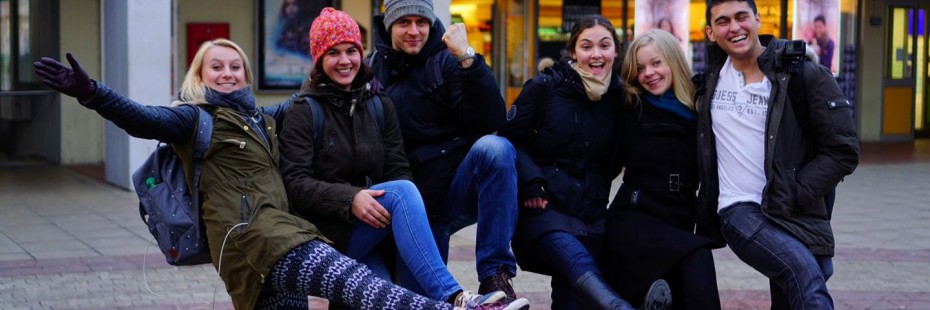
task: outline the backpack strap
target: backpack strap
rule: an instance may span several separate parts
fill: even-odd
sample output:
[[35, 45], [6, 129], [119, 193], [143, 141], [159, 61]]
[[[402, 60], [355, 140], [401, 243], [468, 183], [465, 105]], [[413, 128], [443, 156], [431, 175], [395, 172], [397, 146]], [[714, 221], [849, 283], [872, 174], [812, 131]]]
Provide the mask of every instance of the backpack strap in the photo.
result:
[[438, 52], [428, 58], [425, 65], [427, 82], [427, 87], [430, 92], [434, 91], [444, 84], [443, 70], [445, 62], [448, 58], [443, 52]]
[[199, 185], [201, 177], [202, 165], [205, 154], [211, 142], [213, 126], [213, 117], [211, 113], [199, 105], [196, 106], [199, 112], [197, 130], [193, 152], [193, 181], [191, 193], [192, 204], [199, 206]]
[[370, 100], [366, 101], [367, 109], [371, 115], [374, 120], [376, 121], [379, 133], [383, 139], [385, 135], [385, 119], [382, 100], [380, 94], [373, 94], [373, 96]]
[[323, 130], [324, 120], [322, 107], [318, 101], [313, 98], [309, 96], [304, 96], [300, 98], [302, 98], [308, 105], [311, 111], [311, 122], [312, 130], [311, 132], [315, 151], [320, 149], [320, 143], [321, 133]]
[[798, 72], [790, 75], [787, 91], [795, 116], [801, 126], [802, 130], [806, 130], [807, 125], [809, 121], [809, 108], [806, 103], [807, 91], [804, 81], [804, 74], [805, 60], [802, 60], [802, 62], [798, 67]]

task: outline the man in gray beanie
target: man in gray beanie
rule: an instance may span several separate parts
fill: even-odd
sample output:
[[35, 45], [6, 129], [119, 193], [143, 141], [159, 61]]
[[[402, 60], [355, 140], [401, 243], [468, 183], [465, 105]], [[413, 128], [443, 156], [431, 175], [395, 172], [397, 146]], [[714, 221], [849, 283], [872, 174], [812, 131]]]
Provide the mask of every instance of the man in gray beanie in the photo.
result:
[[430, 23], [436, 19], [433, 7], [432, 2], [428, 0], [387, 0], [385, 3], [384, 24], [386, 29], [390, 32], [390, 26], [398, 19], [410, 15], [422, 17], [426, 19]]
[[512, 302], [516, 297], [509, 280], [516, 275], [516, 261], [509, 247], [518, 219], [516, 161], [516, 152], [508, 140], [492, 134], [505, 122], [505, 104], [498, 84], [483, 57], [470, 47], [464, 23], [451, 24], [447, 32], [436, 17], [431, 0], [386, 0], [384, 14], [375, 16], [374, 25], [384, 24], [385, 28], [373, 27], [374, 50], [367, 62], [372, 67], [379, 82], [396, 107], [406, 152], [413, 172], [413, 179], [424, 199], [434, 236], [444, 260], [448, 258], [450, 236], [467, 225], [478, 224], [475, 250], [480, 293], [504, 291]]

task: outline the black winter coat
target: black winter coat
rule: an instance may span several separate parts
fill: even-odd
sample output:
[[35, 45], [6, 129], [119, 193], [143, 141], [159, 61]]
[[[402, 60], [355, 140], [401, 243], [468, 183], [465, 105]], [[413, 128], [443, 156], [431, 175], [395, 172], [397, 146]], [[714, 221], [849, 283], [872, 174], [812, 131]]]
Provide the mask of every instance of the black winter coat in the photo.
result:
[[[473, 143], [482, 136], [495, 132], [504, 121], [505, 104], [494, 76], [481, 55], [476, 55], [472, 65], [466, 69], [461, 68], [441, 40], [445, 30], [438, 19], [432, 23], [427, 41], [418, 55], [410, 55], [392, 48], [390, 33], [383, 27], [373, 27], [375, 51], [368, 61], [374, 70], [376, 79], [382, 84], [386, 93], [395, 104], [407, 153], [413, 173], [415, 183], [420, 190], [431, 218], [441, 215], [446, 206], [449, 187], [456, 170]], [[374, 20], [374, 25], [383, 25], [383, 15], [377, 15]], [[439, 70], [439, 74], [429, 70]]]
[[[317, 225], [324, 234], [333, 240], [337, 249], [345, 251], [353, 223], [357, 220], [350, 211], [355, 194], [371, 185], [399, 179], [409, 180], [411, 176], [403, 145], [394, 105], [385, 96], [371, 92], [368, 83], [363, 83], [351, 91], [346, 91], [324, 84], [312, 87], [307, 79], [287, 113], [280, 134], [281, 167], [289, 198], [295, 212]], [[324, 124], [319, 142], [313, 140], [312, 130], [313, 126], [310, 107], [304, 100], [305, 95], [314, 98], [322, 107]], [[380, 134], [377, 122], [369, 111], [366, 102], [374, 96], [381, 96], [384, 113], [384, 135]]]
[[629, 298], [644, 295], [650, 284], [663, 276], [687, 254], [700, 247], [719, 247], [720, 245], [706, 238], [694, 234], [696, 218], [698, 178], [697, 171], [696, 120], [690, 120], [642, 101], [623, 115], [619, 157], [624, 167], [623, 182], [611, 204], [608, 213], [604, 271], [612, 285], [621, 295]]
[[[604, 234], [604, 218], [612, 180], [619, 174], [615, 150], [619, 117], [622, 110], [623, 92], [619, 76], [614, 75], [607, 91], [598, 102], [592, 102], [586, 95], [579, 75], [566, 63], [558, 63], [525, 84], [508, 115], [508, 120], [498, 134], [508, 138], [516, 147], [520, 203], [529, 198], [542, 197], [548, 200], [548, 207], [543, 211], [523, 208], [512, 245], [521, 267], [526, 270], [548, 273], [534, 258], [527, 254], [527, 249], [537, 238], [550, 231], [564, 231], [580, 237], [598, 238]], [[588, 243], [589, 250], [597, 252], [598, 243]]]
[[[766, 182], [762, 195], [762, 210], [771, 220], [806, 244], [813, 254], [833, 256], [835, 243], [830, 222], [831, 215], [824, 199], [845, 176], [852, 173], [858, 164], [859, 143], [849, 101], [843, 95], [831, 73], [817, 63], [810, 61], [803, 61], [802, 77], [787, 72], [783, 57], [785, 41], [762, 35], [762, 45], [769, 46], [757, 60], [760, 68], [773, 85], [767, 106], [767, 116], [764, 167]], [[698, 106], [698, 141], [700, 176], [702, 185], [699, 195], [700, 206], [699, 213], [700, 219], [698, 229], [702, 234], [714, 236], [720, 240], [718, 209], [719, 185], [715, 136], [713, 132], [710, 105], [719, 77], [719, 72], [727, 57], [726, 53], [717, 45], [708, 45], [709, 63], [705, 90]], [[788, 94], [788, 83], [793, 78], [803, 78], [805, 103], [792, 103]], [[805, 111], [794, 111], [795, 105], [806, 110], [807, 120], [799, 119], [797, 115], [805, 115]]]

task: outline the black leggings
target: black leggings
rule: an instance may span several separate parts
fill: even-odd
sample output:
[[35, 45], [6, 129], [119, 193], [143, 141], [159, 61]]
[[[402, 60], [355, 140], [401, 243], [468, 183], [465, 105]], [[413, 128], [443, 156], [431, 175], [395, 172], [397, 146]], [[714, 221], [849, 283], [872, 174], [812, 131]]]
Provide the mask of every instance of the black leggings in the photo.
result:
[[307, 295], [317, 296], [347, 305], [357, 309], [435, 309], [450, 310], [454, 307], [446, 302], [435, 301], [416, 294], [406, 289], [385, 281], [373, 274], [371, 270], [364, 265], [341, 254], [322, 241], [313, 240], [296, 247], [281, 258], [272, 269], [257, 303], [256, 309], [308, 309]]

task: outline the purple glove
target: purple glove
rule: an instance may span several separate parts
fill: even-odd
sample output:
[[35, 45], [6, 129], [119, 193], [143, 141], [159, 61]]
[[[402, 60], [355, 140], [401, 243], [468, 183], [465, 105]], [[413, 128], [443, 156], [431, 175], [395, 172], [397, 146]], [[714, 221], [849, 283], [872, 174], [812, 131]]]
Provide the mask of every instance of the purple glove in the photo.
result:
[[34, 63], [34, 70], [42, 79], [43, 83], [51, 88], [69, 96], [75, 97], [82, 103], [88, 102], [96, 92], [96, 85], [79, 63], [70, 53], [66, 53], [66, 57], [72, 68], [67, 67], [61, 63], [51, 58], [46, 57], [42, 57], [39, 61]]

